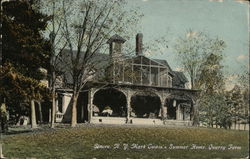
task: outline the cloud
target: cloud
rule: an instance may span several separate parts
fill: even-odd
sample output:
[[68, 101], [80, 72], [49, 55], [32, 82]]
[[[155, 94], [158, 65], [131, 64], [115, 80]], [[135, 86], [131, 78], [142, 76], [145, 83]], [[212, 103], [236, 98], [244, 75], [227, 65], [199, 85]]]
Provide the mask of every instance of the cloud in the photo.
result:
[[150, 0], [141, 0], [144, 2], [148, 2]]
[[241, 55], [237, 57], [237, 61], [240, 61], [248, 58], [248, 57], [244, 55]]
[[184, 68], [182, 67], [179, 67], [175, 68], [175, 71], [184, 71]]
[[243, 4], [247, 4], [247, 1], [249, 4], [249, 1], [245, 0], [233, 0], [236, 2]]
[[234, 75], [230, 75], [226, 77], [226, 81], [233, 81], [237, 79], [238, 77], [238, 75], [232, 74]]
[[211, 2], [218, 2], [222, 3], [224, 0], [208, 0]]
[[147, 49], [144, 53], [145, 56], [148, 57], [152, 56], [153, 54], [153, 52], [151, 50]]
[[186, 35], [187, 38], [195, 37], [197, 34], [197, 32], [188, 32]]

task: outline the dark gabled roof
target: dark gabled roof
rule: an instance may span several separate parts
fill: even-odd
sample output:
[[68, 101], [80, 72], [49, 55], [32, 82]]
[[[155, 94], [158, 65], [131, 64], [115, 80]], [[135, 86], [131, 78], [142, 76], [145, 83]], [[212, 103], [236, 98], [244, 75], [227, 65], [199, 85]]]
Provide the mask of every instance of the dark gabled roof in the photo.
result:
[[174, 88], [185, 88], [185, 85], [188, 81], [183, 72], [175, 71], [173, 71], [174, 75], [173, 79], [172, 84]]
[[[70, 62], [67, 64], [67, 60], [70, 60], [70, 55], [71, 51], [67, 49], [64, 49], [63, 52], [62, 56], [63, 56], [61, 61], [58, 63], [58, 67], [61, 69], [64, 74], [65, 79], [64, 79], [66, 83], [71, 84], [73, 83], [73, 80], [71, 74], [72, 70], [67, 67], [64, 66], [72, 64]], [[106, 54], [99, 53], [95, 53], [97, 54], [94, 54], [90, 61], [90, 63], [94, 63], [93, 67], [95, 68], [93, 69], [100, 70], [104, 69], [109, 65], [110, 61], [110, 56]], [[73, 54], [75, 54], [78, 52], [74, 50], [73, 49]], [[81, 57], [85, 56], [84, 55], [83, 51], [82, 53], [81, 51]]]
[[[184, 84], [188, 81], [183, 72], [175, 71], [173, 71], [166, 60], [156, 59], [145, 57], [147, 58], [167, 67], [170, 71], [169, 72], [173, 77], [173, 86], [179, 87], [180, 84]], [[111, 62], [111, 57], [109, 54], [97, 53], [94, 56], [93, 61], [96, 63], [95, 68], [96, 70], [100, 70], [104, 69], [108, 67], [110, 62]], [[65, 75], [66, 79], [65, 79], [68, 83], [72, 83], [72, 79], [71, 79], [69, 70], [65, 72]], [[63, 60], [66, 60], [70, 58], [70, 51], [66, 49], [63, 51], [66, 53], [62, 54], [67, 57]], [[126, 57], [129, 58], [135, 58], [136, 56], [132, 57]], [[76, 53], [74, 50], [73, 53]], [[82, 55], [83, 57], [83, 54]], [[63, 68], [63, 65], [62, 66]]]
[[126, 40], [120, 36], [116, 34], [112, 36], [107, 42], [109, 44], [112, 42], [119, 42], [124, 43]]
[[160, 63], [168, 67], [171, 73], [173, 74], [173, 72], [170, 66], [166, 60], [158, 59], [153, 59], [156, 61], [159, 63]]
[[175, 76], [178, 77], [179, 80], [184, 83], [188, 82], [188, 80], [184, 74], [183, 72], [178, 71], [174, 71]]

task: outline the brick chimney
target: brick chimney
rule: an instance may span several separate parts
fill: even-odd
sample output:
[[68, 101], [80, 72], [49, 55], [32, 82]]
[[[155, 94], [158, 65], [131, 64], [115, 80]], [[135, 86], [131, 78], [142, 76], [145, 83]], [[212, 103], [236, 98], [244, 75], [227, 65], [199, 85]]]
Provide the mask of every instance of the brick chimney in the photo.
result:
[[142, 40], [143, 38], [143, 34], [142, 33], [138, 33], [136, 36], [136, 55], [143, 55], [142, 50], [143, 52], [143, 44]]

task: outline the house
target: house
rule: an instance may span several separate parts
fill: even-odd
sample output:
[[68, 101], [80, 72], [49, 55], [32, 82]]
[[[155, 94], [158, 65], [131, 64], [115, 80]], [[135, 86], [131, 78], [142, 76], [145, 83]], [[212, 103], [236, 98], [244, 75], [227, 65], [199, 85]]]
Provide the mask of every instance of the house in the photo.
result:
[[[185, 86], [188, 81], [184, 74], [180, 72], [173, 71], [166, 60], [159, 59], [155, 59], [144, 56], [142, 42], [143, 34], [137, 34], [136, 39], [136, 50], [133, 56], [124, 55], [122, 51], [122, 47], [126, 40], [118, 35], [113, 36], [106, 42], [109, 46], [109, 54], [98, 54], [95, 59], [102, 59], [99, 63], [100, 69], [104, 70], [88, 82], [80, 95], [78, 99], [77, 114], [77, 118], [78, 122], [86, 122], [97, 124], [101, 123], [108, 124], [142, 124], [161, 125], [165, 124], [174, 125], [192, 125], [192, 123], [194, 116], [193, 110], [196, 105], [198, 91], [185, 88]], [[69, 122], [71, 118], [71, 99], [72, 93], [70, 89], [60, 88], [57, 89], [58, 95], [57, 122]]]

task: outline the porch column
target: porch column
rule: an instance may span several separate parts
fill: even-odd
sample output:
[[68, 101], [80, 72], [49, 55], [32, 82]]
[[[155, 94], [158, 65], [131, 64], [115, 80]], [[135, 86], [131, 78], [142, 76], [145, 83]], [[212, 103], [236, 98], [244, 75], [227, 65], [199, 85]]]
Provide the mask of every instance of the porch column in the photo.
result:
[[66, 104], [66, 94], [64, 92], [62, 95], [62, 113], [65, 114], [66, 112], [67, 107]]
[[127, 99], [127, 123], [131, 122], [130, 121], [131, 107], [131, 92], [129, 89], [127, 92], [127, 97], [126, 95]]
[[179, 103], [176, 107], [176, 120], [180, 120], [180, 105]]
[[91, 88], [88, 93], [88, 113], [89, 123], [91, 123], [92, 116], [93, 112], [93, 102], [94, 90], [95, 89]]
[[161, 115], [160, 113], [162, 120], [166, 119], [167, 115], [166, 117], [167, 113], [167, 107], [165, 105], [165, 101], [163, 97], [161, 100], [161, 111], [160, 109]]
[[186, 106], [184, 106], [183, 109], [182, 114], [183, 116], [182, 117], [185, 122], [186, 119], [186, 113], [185, 115], [186, 111]]
[[60, 111], [59, 110], [58, 99], [58, 94], [57, 97], [55, 101], [56, 109], [55, 113], [56, 112]]

